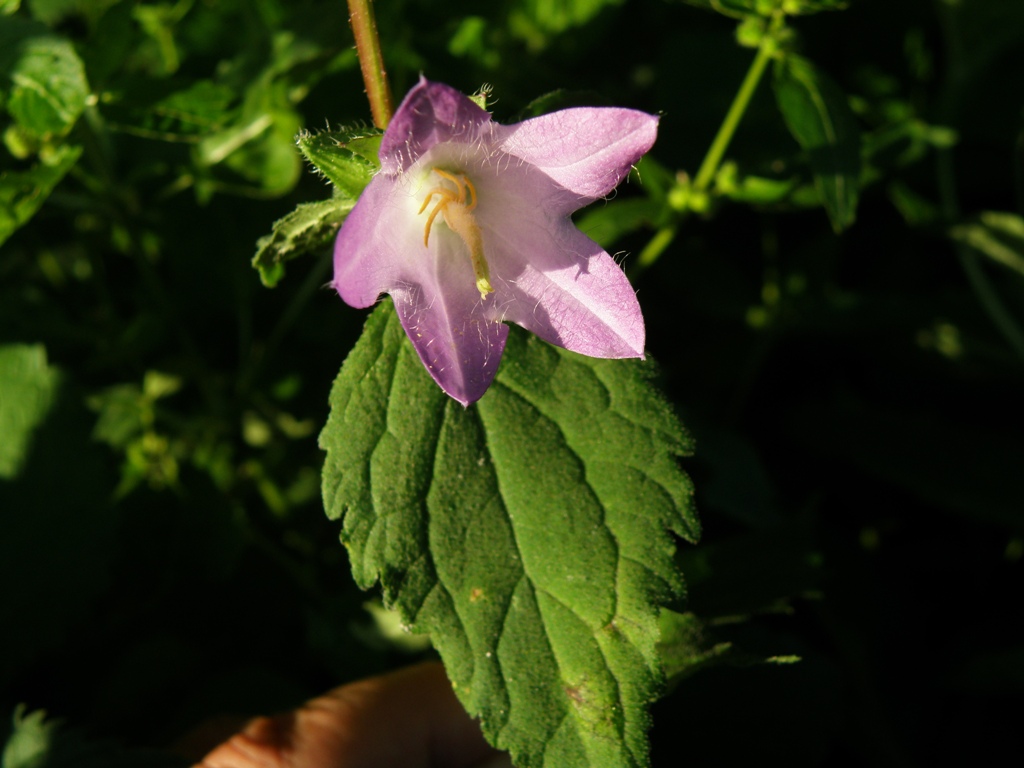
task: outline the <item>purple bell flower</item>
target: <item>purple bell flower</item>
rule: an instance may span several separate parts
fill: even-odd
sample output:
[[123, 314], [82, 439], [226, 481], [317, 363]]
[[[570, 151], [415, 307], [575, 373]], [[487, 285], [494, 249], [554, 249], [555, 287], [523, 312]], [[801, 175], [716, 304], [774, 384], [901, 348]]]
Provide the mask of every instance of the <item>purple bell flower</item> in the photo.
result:
[[382, 293], [390, 293], [403, 326], [424, 365], [443, 390], [465, 406], [483, 396], [497, 370], [508, 333], [506, 321], [518, 324], [549, 342], [588, 356], [607, 358], [643, 357], [645, 333], [640, 307], [625, 274], [608, 253], [576, 228], [569, 214], [612, 191], [655, 141], [658, 117], [634, 110], [614, 108], [570, 108], [507, 126], [493, 122], [489, 114], [452, 87], [422, 79], [402, 101], [381, 141], [381, 166], [339, 231], [335, 247], [333, 285], [347, 303], [360, 309], [374, 304]]

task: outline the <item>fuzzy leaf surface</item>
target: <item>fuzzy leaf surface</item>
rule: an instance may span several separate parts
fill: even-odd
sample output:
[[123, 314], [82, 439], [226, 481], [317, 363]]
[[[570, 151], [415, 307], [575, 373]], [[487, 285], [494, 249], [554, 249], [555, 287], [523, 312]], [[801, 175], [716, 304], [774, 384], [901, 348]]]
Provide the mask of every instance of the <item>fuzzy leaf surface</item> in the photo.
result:
[[342, 131], [299, 134], [296, 142], [301, 152], [311, 164], [333, 184], [338, 194], [357, 199], [379, 167], [378, 155], [381, 135], [364, 131]]
[[495, 383], [477, 404], [465, 409], [434, 385], [405, 336], [389, 301], [372, 313], [362, 337], [345, 362], [331, 394], [331, 414], [320, 439], [327, 456], [323, 476], [324, 503], [331, 519], [339, 519], [356, 581], [365, 589], [380, 581], [386, 605], [395, 608], [414, 631], [428, 632], [466, 709], [479, 719], [490, 743], [511, 752], [517, 767], [646, 766], [648, 708], [664, 681], [657, 651], [659, 606], [682, 594], [683, 583], [674, 563], [675, 535], [694, 542], [699, 534], [689, 481], [676, 462], [691, 446], [675, 415], [651, 384], [649, 363], [597, 360], [555, 348], [513, 327]]

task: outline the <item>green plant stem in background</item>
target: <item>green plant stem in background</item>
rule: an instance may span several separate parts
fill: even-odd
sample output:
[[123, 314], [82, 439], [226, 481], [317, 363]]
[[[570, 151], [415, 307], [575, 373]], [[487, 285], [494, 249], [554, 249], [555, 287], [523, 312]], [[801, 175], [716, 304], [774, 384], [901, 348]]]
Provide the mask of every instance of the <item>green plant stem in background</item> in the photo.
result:
[[[773, 17], [761, 41], [756, 55], [699, 169], [689, 190], [689, 196], [703, 196], [718, 170], [720, 163], [769, 63], [778, 49], [777, 39], [786, 18], [780, 11]], [[687, 206], [676, 220], [659, 230], [639, 255], [637, 267], [641, 271], [653, 264], [675, 239], [679, 222], [692, 210], [692, 206]]]
[[348, 0], [350, 15], [350, 22], [355, 39], [357, 52], [374, 123], [380, 129], [385, 129], [390, 121], [393, 109], [391, 95], [386, 76], [371, 0]]
[[759, 46], [758, 51], [697, 173], [693, 183], [693, 190], [699, 192], [705, 191], [716, 173], [726, 150], [745, 112], [769, 62], [777, 50], [776, 37], [784, 19], [783, 14], [777, 14], [773, 19]]

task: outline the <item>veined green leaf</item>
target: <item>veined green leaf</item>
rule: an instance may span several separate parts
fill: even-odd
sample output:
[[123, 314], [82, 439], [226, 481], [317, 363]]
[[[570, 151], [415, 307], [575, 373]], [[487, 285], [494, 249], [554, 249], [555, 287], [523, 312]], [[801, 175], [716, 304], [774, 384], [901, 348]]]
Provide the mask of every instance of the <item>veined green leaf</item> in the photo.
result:
[[777, 103], [790, 132], [807, 155], [817, 187], [833, 227], [838, 232], [851, 225], [855, 219], [859, 188], [860, 166], [860, 135], [856, 120], [841, 89], [807, 59], [791, 54], [777, 62], [774, 71], [774, 84]]
[[678, 420], [650, 383], [651, 366], [637, 361], [597, 360], [561, 350], [513, 327], [495, 383], [478, 403], [467, 409], [447, 397], [427, 375], [388, 301], [370, 316], [364, 333], [345, 363], [331, 393], [331, 416], [320, 438], [327, 455], [322, 481], [328, 516], [341, 521], [355, 579], [365, 589], [380, 581], [385, 602], [418, 632], [428, 632], [444, 660], [457, 695], [495, 746], [510, 751], [518, 767], [646, 766], [647, 708], [664, 682], [657, 649], [659, 605], [680, 596], [683, 584], [674, 562], [674, 534], [694, 542], [699, 533], [688, 480], [676, 463], [691, 447]]
[[335, 236], [341, 224], [355, 205], [355, 201], [340, 195], [331, 199], [300, 205], [291, 213], [274, 223], [272, 232], [257, 241], [257, 251], [251, 264], [259, 271], [263, 285], [273, 288], [283, 276], [285, 262], [328, 245]]
[[363, 130], [344, 130], [338, 131], [304, 132], [297, 137], [296, 142], [303, 156], [342, 193], [353, 200], [357, 199], [380, 165], [378, 155], [382, 134]]

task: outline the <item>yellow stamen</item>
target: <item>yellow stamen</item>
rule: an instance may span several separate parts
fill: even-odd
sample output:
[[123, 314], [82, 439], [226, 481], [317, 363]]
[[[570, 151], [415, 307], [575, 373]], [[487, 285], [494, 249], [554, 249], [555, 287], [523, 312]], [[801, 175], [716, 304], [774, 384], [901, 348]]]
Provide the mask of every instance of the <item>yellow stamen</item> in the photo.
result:
[[476, 281], [476, 285], [482, 299], [494, 291], [489, 278], [489, 268], [483, 253], [482, 235], [471, 212], [476, 208], [478, 200], [477, 190], [469, 178], [462, 174], [457, 175], [435, 168], [434, 172], [457, 187], [457, 191], [445, 186], [439, 185], [429, 190], [419, 210], [418, 215], [425, 211], [435, 195], [439, 198], [431, 211], [425, 224], [424, 245], [428, 245], [431, 228], [438, 214], [442, 215], [447, 226], [461, 238], [468, 249]]

